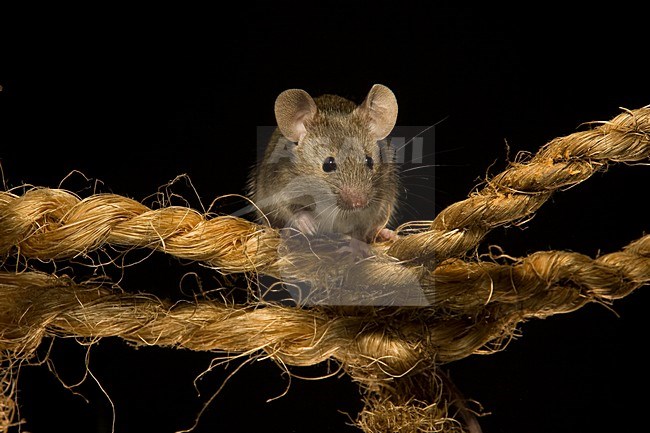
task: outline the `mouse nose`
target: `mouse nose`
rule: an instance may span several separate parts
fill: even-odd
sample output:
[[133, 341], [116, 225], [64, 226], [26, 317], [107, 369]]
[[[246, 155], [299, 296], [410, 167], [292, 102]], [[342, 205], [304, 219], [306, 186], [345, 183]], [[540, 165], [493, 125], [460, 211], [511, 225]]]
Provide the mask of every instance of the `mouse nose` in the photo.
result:
[[340, 203], [341, 207], [345, 209], [355, 210], [363, 208], [368, 204], [368, 197], [357, 189], [352, 188], [348, 187], [342, 187], [339, 193]]

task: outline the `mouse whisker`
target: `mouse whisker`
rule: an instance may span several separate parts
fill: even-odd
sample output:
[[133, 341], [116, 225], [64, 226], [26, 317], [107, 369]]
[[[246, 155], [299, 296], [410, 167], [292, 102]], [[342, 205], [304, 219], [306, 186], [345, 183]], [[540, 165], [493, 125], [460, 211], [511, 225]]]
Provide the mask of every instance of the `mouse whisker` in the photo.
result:
[[425, 133], [436, 126], [443, 122], [449, 118], [449, 116], [446, 116], [437, 122], [427, 127], [413, 136], [410, 140], [406, 141], [403, 145], [398, 148], [395, 149], [396, 152], [400, 150], [409, 144], [414, 140], [414, 138], [419, 136]]
[[441, 165], [435, 164], [429, 164], [425, 165], [420, 165], [403, 170], [401, 170], [400, 174], [401, 174], [413, 171], [427, 168], [440, 167], [441, 167]]
[[333, 208], [334, 208], [338, 207], [334, 204], [330, 204], [322, 210], [317, 214], [316, 213], [316, 218], [320, 217], [322, 215], [327, 211], [328, 211]]

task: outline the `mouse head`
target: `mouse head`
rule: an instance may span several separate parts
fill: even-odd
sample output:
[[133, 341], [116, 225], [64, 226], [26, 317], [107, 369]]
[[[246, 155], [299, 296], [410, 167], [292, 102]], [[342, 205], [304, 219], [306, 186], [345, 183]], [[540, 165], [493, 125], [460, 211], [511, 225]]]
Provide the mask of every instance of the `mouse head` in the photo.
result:
[[332, 95], [324, 95], [314, 99], [305, 90], [295, 89], [286, 90], [279, 95], [275, 104], [275, 113], [278, 127], [283, 136], [298, 145], [293, 147], [293, 169], [296, 176], [307, 176], [319, 185], [327, 184], [336, 197], [339, 205], [342, 209], [355, 210], [366, 208], [376, 195], [375, 191], [395, 188], [395, 179], [392, 174], [394, 170], [386, 152], [381, 152], [378, 141], [385, 139], [395, 126], [398, 108], [396, 99], [392, 91], [383, 85], [375, 84], [362, 104], [358, 105], [346, 99]]

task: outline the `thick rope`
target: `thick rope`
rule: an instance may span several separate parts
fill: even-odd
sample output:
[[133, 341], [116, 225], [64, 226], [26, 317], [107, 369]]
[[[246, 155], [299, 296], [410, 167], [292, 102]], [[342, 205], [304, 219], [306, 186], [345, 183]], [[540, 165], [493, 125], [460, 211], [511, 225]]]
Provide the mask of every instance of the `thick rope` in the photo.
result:
[[[384, 305], [436, 305], [461, 310], [474, 310], [491, 301], [507, 302], [512, 299], [512, 285], [509, 281], [515, 279], [518, 294], [512, 302], [520, 302], [520, 297], [545, 286], [548, 271], [572, 276], [600, 272], [597, 280], [601, 284], [607, 278], [606, 286], [626, 290], [629, 282], [639, 281], [633, 275], [621, 277], [621, 270], [604, 267], [582, 266], [592, 259], [576, 253], [541, 252], [527, 260], [534, 269], [513, 276], [511, 267], [487, 263], [449, 262], [434, 270], [418, 267], [408, 268], [409, 263], [399, 263], [381, 256], [359, 262], [342, 259], [333, 246], [326, 250], [315, 243], [290, 248], [273, 236], [261, 241], [272, 229], [251, 232], [257, 227], [248, 222], [241, 224], [239, 232], [224, 231], [243, 220], [229, 217], [219, 217], [206, 221], [197, 212], [183, 208], [168, 208], [152, 211], [130, 199], [111, 195], [97, 195], [81, 201], [67, 192], [59, 190], [37, 189], [6, 202], [15, 206], [5, 206], [5, 218], [0, 229], [6, 232], [14, 229], [5, 221], [26, 226], [27, 217], [8, 219], [6, 215], [37, 207], [38, 212], [27, 213], [40, 222], [28, 225], [47, 228], [43, 230], [29, 228], [31, 235], [18, 242], [20, 254], [30, 257], [49, 258], [79, 254], [91, 249], [86, 238], [92, 238], [92, 245], [100, 245], [108, 240], [112, 244], [158, 248], [182, 258], [202, 257], [213, 260], [221, 270], [233, 272], [273, 269], [270, 274], [291, 281], [310, 281], [315, 285], [329, 283], [324, 300], [332, 303], [357, 305], [366, 303], [362, 296], [372, 297], [378, 292], [369, 289], [379, 288], [380, 293], [394, 293], [396, 301], [387, 300]], [[74, 202], [72, 210], [64, 213], [64, 207], [59, 205], [62, 201]], [[624, 259], [644, 261], [643, 254]], [[620, 255], [628, 255], [639, 249], [625, 249]], [[188, 248], [188, 239], [192, 239], [197, 251]], [[644, 264], [634, 262], [636, 269], [644, 269]], [[331, 296], [339, 296], [344, 300], [337, 302]], [[638, 241], [641, 246], [648, 242], [644, 238]], [[136, 216], [119, 218], [129, 212]], [[634, 266], [625, 271], [634, 274]], [[242, 249], [249, 254], [239, 257]], [[502, 275], [493, 275], [500, 268]], [[573, 264], [575, 269], [563, 270]], [[113, 218], [120, 222], [111, 225]], [[593, 285], [589, 290], [598, 291]], [[48, 247], [38, 249], [34, 245]], [[504, 279], [504, 285], [497, 284]], [[49, 208], [51, 202], [57, 203]]]
[[76, 284], [70, 279], [36, 272], [0, 273], [0, 350], [12, 350], [16, 357], [29, 356], [47, 334], [97, 338], [115, 336], [140, 344], [183, 347], [194, 350], [214, 350], [232, 352], [248, 352], [263, 350], [290, 365], [313, 365], [332, 357], [352, 366], [366, 369], [378, 359], [384, 360], [381, 367], [393, 375], [402, 375], [414, 368], [426, 352], [431, 361], [446, 362], [457, 360], [482, 350], [493, 340], [507, 338], [515, 325], [524, 319], [574, 311], [589, 302], [618, 299], [650, 281], [650, 234], [619, 251], [594, 260], [580, 254], [557, 251], [536, 253], [512, 265], [483, 262], [468, 263], [457, 260], [444, 264], [427, 276], [446, 297], [439, 304], [445, 306], [444, 313], [438, 308], [386, 308], [382, 311], [360, 307], [348, 310], [345, 316], [335, 306], [304, 309], [269, 304], [253, 307], [201, 300], [171, 305], [147, 294], [130, 294], [114, 290], [107, 284], [90, 283]]
[[453, 204], [439, 213], [431, 224], [429, 230], [399, 239], [388, 249], [388, 255], [404, 260], [436, 257], [437, 262], [449, 257], [458, 257], [473, 249], [488, 232], [495, 227], [528, 218], [546, 202], [553, 192], [582, 182], [611, 162], [638, 162], [650, 158], [650, 105], [636, 110], [628, 110], [595, 128], [554, 139], [547, 144], [529, 161], [511, 163], [509, 168], [488, 181], [485, 187], [468, 198]]
[[6, 192], [0, 193], [0, 254], [9, 252], [15, 247], [22, 256], [44, 259], [63, 259], [85, 254], [107, 244], [119, 247], [144, 247], [158, 249], [180, 258], [210, 263], [224, 272], [247, 272], [257, 269], [264, 271], [275, 258], [279, 239], [275, 230], [261, 227], [243, 219], [229, 216], [221, 216], [208, 220], [195, 210], [176, 206], [153, 210], [134, 200], [114, 194], [98, 194], [82, 200], [67, 191], [58, 189], [38, 188], [27, 191], [22, 197]]
[[[347, 311], [347, 315], [332, 307], [302, 309], [269, 304], [255, 307], [202, 300], [170, 304], [147, 294], [126, 294], [106, 282], [76, 284], [70, 279], [36, 272], [0, 273], [0, 350], [5, 360], [29, 359], [45, 336], [96, 338], [116, 336], [139, 345], [153, 345], [253, 355], [262, 352], [289, 365], [313, 365], [330, 358], [338, 360], [354, 379], [363, 383], [368, 391], [365, 409], [360, 413], [359, 426], [367, 432], [393, 431], [401, 426], [405, 431], [422, 432], [435, 428], [447, 432], [463, 431], [461, 424], [448, 414], [448, 407], [435, 387], [423, 388], [423, 382], [437, 384], [435, 365], [478, 353], [502, 349], [520, 322], [529, 318], [573, 311], [591, 301], [604, 301], [621, 298], [642, 285], [650, 283], [650, 234], [619, 251], [593, 260], [581, 254], [556, 251], [536, 253], [511, 265], [482, 262], [468, 263], [457, 259], [441, 265], [426, 277], [436, 282], [440, 294], [439, 305], [446, 307], [443, 314], [438, 308], [358, 309]], [[7, 425], [13, 418], [13, 384], [8, 380], [4, 387], [9, 389], [0, 404]], [[459, 310], [461, 314], [453, 314], [448, 308]]]
[[[69, 278], [34, 272], [0, 272], [0, 432], [13, 421], [15, 384], [11, 375], [19, 362], [30, 358], [45, 336], [68, 336], [95, 338], [116, 336], [137, 344], [221, 351], [252, 356], [261, 353], [289, 365], [312, 365], [332, 358], [367, 389], [366, 408], [359, 416], [358, 425], [368, 433], [391, 431], [466, 431], [472, 422], [448, 416], [451, 396], [445, 396], [435, 366], [474, 354], [503, 348], [522, 321], [573, 311], [590, 302], [611, 302], [650, 282], [650, 234], [619, 251], [593, 259], [578, 253], [555, 251], [539, 252], [518, 260], [463, 261], [491, 228], [529, 218], [557, 189], [575, 185], [612, 162], [637, 162], [650, 158], [650, 106], [623, 113], [601, 126], [551, 141], [527, 162], [516, 162], [467, 199], [447, 208], [421, 232], [415, 224], [405, 226], [396, 242], [373, 245], [376, 256], [358, 262], [340, 253], [337, 241], [313, 242], [231, 216], [208, 217], [184, 206], [152, 209], [128, 198], [105, 193], [82, 199], [62, 189], [33, 188], [20, 195], [0, 191], [0, 255], [62, 261], [110, 246], [117, 249], [150, 248], [181, 258], [206, 263], [223, 273], [261, 273], [289, 282], [309, 282], [314, 300], [357, 307], [317, 306], [304, 309], [260, 302], [253, 305], [234, 305], [202, 299], [171, 304], [147, 294], [125, 293], [107, 282], [94, 281], [78, 283]], [[385, 298], [381, 307], [367, 307], [377, 295]]]
[[[66, 191], [50, 189], [33, 189], [20, 196], [6, 192], [0, 193], [0, 255], [16, 248], [24, 256], [44, 259], [62, 259], [89, 252], [107, 244], [126, 247], [147, 247], [161, 250], [176, 257], [209, 263], [223, 272], [258, 272], [279, 276], [283, 258], [277, 256], [280, 239], [277, 231], [229, 215], [208, 219], [194, 210], [182, 207], [171, 207], [153, 210], [134, 200], [112, 194], [100, 194], [82, 200]], [[528, 217], [545, 202], [553, 191], [580, 183], [611, 162], [637, 162], [650, 158], [650, 106], [624, 112], [598, 127], [552, 140], [527, 163], [512, 163], [510, 168], [488, 181], [484, 189], [442, 211], [431, 224], [430, 230], [401, 237], [389, 246], [387, 255], [403, 260], [420, 260], [435, 257], [437, 262], [448, 257], [459, 257], [474, 248], [488, 231], [495, 227]]]

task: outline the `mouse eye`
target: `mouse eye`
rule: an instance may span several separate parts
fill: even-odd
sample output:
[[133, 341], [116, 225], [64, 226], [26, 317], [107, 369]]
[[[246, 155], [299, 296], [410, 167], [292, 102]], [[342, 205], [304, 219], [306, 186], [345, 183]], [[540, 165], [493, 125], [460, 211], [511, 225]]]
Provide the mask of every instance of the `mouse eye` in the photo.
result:
[[322, 167], [325, 172], [331, 172], [336, 170], [337, 166], [334, 157], [329, 157], [325, 159], [325, 160]]
[[366, 155], [365, 162], [369, 169], [372, 169], [374, 165], [373, 157], [367, 156]]

